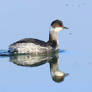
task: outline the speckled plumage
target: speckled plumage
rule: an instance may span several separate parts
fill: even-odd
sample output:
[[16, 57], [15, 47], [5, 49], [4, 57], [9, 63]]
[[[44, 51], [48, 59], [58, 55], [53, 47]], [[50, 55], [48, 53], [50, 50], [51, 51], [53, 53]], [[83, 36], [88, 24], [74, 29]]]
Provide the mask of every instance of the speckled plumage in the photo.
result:
[[36, 54], [48, 52], [52, 50], [53, 49], [50, 45], [49, 43], [36, 39], [30, 38], [27, 38], [20, 40], [14, 43], [9, 46], [9, 52], [12, 53], [22, 53], [20, 54], [29, 53], [35, 53]]

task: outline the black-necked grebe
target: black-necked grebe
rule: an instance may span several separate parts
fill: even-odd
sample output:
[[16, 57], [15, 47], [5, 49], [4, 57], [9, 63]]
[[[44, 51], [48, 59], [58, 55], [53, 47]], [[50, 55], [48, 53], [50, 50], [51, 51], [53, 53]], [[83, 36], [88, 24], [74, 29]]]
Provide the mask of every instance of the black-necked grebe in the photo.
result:
[[48, 54], [42, 55], [44, 54], [39, 55], [41, 54], [37, 55], [39, 54], [35, 55], [30, 54], [22, 55], [14, 55], [10, 56], [10, 61], [14, 63], [15, 64], [22, 66], [26, 66], [24, 67], [28, 66], [27, 67], [29, 66], [30, 67], [34, 67], [42, 65], [48, 62], [50, 67], [50, 71], [52, 79], [56, 82], [62, 82], [67, 75], [70, 75], [67, 73], [62, 72], [59, 68], [59, 54], [57, 52], [52, 54]]
[[47, 42], [32, 38], [27, 38], [20, 40], [16, 42], [15, 42], [9, 46], [9, 52], [15, 54], [22, 54], [28, 53], [32, 54], [30, 53], [35, 54], [46, 53], [44, 52], [48, 53], [52, 51], [58, 50], [58, 32], [64, 29], [69, 29], [66, 27], [64, 27], [63, 22], [59, 20], [56, 20], [52, 22], [51, 25], [50, 31], [49, 34], [49, 41], [47, 41]]

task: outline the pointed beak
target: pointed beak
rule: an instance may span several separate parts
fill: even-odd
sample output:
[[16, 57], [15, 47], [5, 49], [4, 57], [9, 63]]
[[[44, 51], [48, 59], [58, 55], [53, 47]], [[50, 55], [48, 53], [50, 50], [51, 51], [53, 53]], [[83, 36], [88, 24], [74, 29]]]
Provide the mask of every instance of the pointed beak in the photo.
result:
[[67, 27], [62, 27], [65, 29], [70, 29]]
[[65, 72], [64, 77], [67, 77], [69, 74], [70, 73], [66, 73]]

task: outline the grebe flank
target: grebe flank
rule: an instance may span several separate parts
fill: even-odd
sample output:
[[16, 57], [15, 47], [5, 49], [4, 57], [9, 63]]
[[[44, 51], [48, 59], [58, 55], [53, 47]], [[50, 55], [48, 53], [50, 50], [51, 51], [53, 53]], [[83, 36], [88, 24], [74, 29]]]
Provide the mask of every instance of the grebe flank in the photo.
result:
[[56, 20], [52, 22], [51, 25], [50, 31], [49, 34], [49, 40], [47, 42], [40, 40], [32, 38], [25, 38], [16, 42], [15, 42], [9, 46], [9, 53], [16, 54], [28, 54], [26, 53], [34, 54], [47, 53], [58, 50], [58, 44], [59, 46], [58, 39], [58, 32], [59, 32], [64, 29], [69, 29], [66, 27], [64, 27], [63, 22], [59, 20]]

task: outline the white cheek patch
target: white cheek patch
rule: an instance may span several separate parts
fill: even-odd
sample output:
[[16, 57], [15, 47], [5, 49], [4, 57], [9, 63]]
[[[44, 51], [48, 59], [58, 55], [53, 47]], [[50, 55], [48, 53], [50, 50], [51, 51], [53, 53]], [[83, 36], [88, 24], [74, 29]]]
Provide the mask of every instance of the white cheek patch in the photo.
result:
[[55, 30], [57, 32], [61, 31], [62, 30], [64, 29], [61, 27], [56, 27]]
[[56, 71], [55, 74], [57, 76], [64, 76], [64, 73], [62, 72]]

